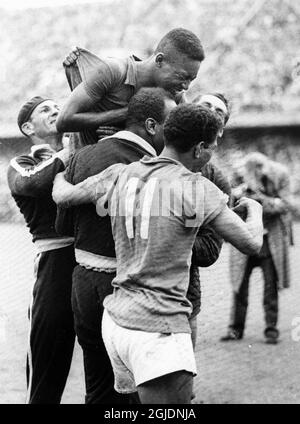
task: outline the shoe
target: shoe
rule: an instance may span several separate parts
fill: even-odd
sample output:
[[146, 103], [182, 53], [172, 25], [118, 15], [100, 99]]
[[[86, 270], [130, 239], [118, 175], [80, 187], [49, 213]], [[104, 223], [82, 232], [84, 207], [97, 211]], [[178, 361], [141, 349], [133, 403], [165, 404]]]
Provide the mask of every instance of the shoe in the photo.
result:
[[239, 333], [235, 330], [229, 330], [226, 336], [221, 337], [220, 341], [236, 341], [242, 339], [242, 334]]
[[266, 337], [265, 341], [267, 345], [268, 344], [277, 344], [278, 342], [278, 338], [276, 337]]
[[278, 342], [279, 332], [276, 328], [272, 329], [273, 328], [269, 328], [264, 331], [265, 338], [265, 342], [268, 344], [277, 344]]

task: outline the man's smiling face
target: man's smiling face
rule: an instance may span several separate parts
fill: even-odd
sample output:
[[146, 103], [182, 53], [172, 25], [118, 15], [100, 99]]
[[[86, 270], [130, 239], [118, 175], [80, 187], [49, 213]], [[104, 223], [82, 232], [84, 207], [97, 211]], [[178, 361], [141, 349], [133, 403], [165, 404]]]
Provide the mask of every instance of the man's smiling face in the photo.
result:
[[190, 84], [196, 77], [200, 67], [200, 61], [194, 60], [183, 54], [182, 54], [175, 51], [167, 58], [164, 56], [161, 62], [158, 62], [159, 66], [157, 67], [155, 79], [156, 79], [156, 85], [163, 88], [171, 94], [174, 98], [189, 88]]
[[60, 109], [56, 102], [50, 100], [46, 100], [37, 106], [32, 113], [30, 118], [30, 122], [33, 126], [35, 135], [41, 138], [51, 135], [57, 134], [56, 123], [57, 116]]

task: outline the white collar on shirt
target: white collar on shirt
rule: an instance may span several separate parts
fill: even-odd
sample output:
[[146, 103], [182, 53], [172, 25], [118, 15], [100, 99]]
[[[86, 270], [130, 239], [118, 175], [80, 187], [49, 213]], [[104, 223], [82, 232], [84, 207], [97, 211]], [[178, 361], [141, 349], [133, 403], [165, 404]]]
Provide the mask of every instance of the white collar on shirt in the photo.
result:
[[31, 155], [33, 155], [37, 150], [42, 149], [46, 149], [53, 150], [50, 146], [49, 144], [38, 144], [40, 145], [35, 145], [31, 146]]
[[118, 138], [122, 139], [127, 140], [136, 144], [143, 148], [149, 154], [152, 156], [156, 157], [157, 155], [155, 150], [149, 143], [139, 136], [130, 131], [124, 130], [123, 130], [114, 134], [114, 135], [103, 138], [101, 141], [104, 140], [111, 138]]

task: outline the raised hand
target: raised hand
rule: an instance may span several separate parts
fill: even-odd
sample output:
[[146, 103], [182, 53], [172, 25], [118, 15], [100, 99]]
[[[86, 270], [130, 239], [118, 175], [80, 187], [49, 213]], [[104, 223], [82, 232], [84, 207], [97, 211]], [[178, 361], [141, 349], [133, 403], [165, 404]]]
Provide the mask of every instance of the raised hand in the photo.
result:
[[63, 65], [67, 67], [76, 64], [78, 58], [80, 54], [79, 48], [76, 46], [72, 48], [72, 49], [65, 58], [63, 62]]

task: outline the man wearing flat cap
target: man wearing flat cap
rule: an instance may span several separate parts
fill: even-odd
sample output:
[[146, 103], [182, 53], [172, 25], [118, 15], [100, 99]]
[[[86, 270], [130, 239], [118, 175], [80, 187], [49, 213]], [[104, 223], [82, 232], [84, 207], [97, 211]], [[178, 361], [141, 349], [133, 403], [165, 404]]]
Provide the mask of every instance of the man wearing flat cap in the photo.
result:
[[75, 338], [71, 298], [72, 273], [75, 263], [73, 241], [72, 237], [60, 237], [55, 230], [56, 206], [51, 195], [54, 178], [58, 172], [64, 171], [69, 161], [69, 148], [63, 146], [63, 136], [57, 132], [56, 123], [59, 107], [53, 100], [38, 96], [33, 98], [23, 105], [18, 116], [18, 124], [20, 131], [33, 142], [30, 153], [13, 158], [8, 169], [8, 182], [12, 195], [25, 219], [33, 240], [36, 250], [35, 267], [35, 279], [29, 313], [30, 326], [26, 373], [27, 377], [27, 403], [60, 403], [71, 364]]

